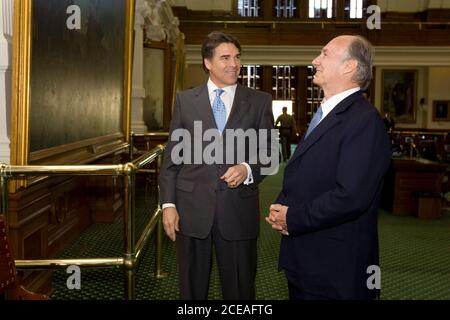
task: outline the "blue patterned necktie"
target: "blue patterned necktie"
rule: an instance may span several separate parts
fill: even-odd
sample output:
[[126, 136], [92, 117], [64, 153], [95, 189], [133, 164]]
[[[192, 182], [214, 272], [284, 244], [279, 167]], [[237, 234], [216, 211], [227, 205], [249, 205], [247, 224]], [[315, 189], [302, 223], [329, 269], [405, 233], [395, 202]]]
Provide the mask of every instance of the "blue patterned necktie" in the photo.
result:
[[310, 123], [306, 134], [305, 136], [305, 140], [308, 136], [314, 129], [319, 123], [322, 117], [323, 112], [322, 111], [322, 106], [320, 106], [317, 110]]
[[226, 110], [224, 102], [221, 100], [220, 95], [225, 91], [222, 89], [217, 89], [213, 91], [217, 94], [216, 95], [215, 98], [213, 102], [212, 108], [215, 120], [218, 130], [219, 130], [221, 134], [226, 124]]

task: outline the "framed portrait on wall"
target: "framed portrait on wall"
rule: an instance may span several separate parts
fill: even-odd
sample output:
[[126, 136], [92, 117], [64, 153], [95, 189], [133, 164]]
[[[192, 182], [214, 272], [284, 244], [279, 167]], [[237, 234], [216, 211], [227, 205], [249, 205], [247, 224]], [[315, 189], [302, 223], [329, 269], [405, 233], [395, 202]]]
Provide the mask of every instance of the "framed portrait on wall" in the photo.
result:
[[[14, 119], [12, 124], [11, 163], [19, 165], [39, 164], [70, 164], [87, 163], [105, 155], [126, 149], [130, 131], [133, 37], [134, 0], [95, 0], [71, 2], [63, 1], [33, 0], [15, 0], [14, 5], [14, 45], [12, 114]], [[72, 22], [79, 21], [78, 25]]]
[[432, 120], [435, 121], [450, 121], [450, 109], [449, 111], [450, 105], [450, 100], [435, 100], [434, 102], [433, 100]]
[[398, 123], [412, 123], [416, 121], [417, 91], [417, 70], [406, 70], [401, 69], [397, 70], [382, 70], [382, 109], [383, 113], [387, 113]]

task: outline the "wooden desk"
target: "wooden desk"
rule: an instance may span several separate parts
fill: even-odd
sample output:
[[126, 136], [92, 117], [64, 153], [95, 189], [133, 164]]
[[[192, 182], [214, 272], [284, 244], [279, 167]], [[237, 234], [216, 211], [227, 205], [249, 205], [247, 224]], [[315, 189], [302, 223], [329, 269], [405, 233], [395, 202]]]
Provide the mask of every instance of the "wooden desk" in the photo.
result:
[[[418, 215], [419, 201], [419, 197], [413, 195], [419, 192], [440, 193], [442, 188], [442, 180], [448, 165], [444, 163], [433, 162], [425, 159], [410, 159], [404, 158], [402, 159], [393, 159], [385, 180], [381, 201], [381, 207], [395, 215]], [[440, 203], [440, 198], [434, 201]]]

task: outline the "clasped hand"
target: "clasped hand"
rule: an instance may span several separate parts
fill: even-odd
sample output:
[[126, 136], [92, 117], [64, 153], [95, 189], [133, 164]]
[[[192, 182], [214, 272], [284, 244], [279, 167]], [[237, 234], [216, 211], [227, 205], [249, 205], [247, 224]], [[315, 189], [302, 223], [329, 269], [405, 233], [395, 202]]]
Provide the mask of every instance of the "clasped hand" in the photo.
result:
[[241, 164], [230, 167], [230, 168], [226, 171], [224, 175], [219, 178], [223, 180], [227, 183], [227, 184], [229, 188], [237, 188], [240, 184], [246, 180], [248, 174], [246, 166], [242, 164]]
[[286, 217], [288, 209], [288, 207], [280, 204], [272, 204], [269, 209], [269, 215], [264, 219], [273, 227], [271, 228], [278, 231], [283, 235], [284, 235], [288, 236], [289, 234], [287, 226]]

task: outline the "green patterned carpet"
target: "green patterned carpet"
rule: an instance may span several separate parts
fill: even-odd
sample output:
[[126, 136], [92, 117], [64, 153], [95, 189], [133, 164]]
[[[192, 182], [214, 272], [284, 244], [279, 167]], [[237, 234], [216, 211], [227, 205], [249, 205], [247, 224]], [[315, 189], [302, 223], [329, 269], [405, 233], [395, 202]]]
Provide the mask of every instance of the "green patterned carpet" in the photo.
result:
[[[380, 210], [379, 220], [380, 250], [382, 281], [381, 300], [403, 299], [450, 299], [450, 214], [446, 213], [440, 220], [422, 220], [414, 217], [394, 216]], [[280, 236], [269, 227], [263, 220], [271, 203], [280, 189], [282, 176], [281, 171], [278, 175], [269, 177], [261, 184], [261, 235], [258, 242], [258, 269], [256, 283], [257, 299], [283, 300], [288, 298], [286, 282], [283, 274], [277, 271], [277, 259]], [[66, 281], [69, 276], [64, 270], [60, 269], [54, 272], [54, 290], [50, 298], [57, 300], [80, 299], [123, 299], [123, 272], [118, 268], [87, 269], [81, 268], [81, 290], [69, 290], [66, 285]], [[163, 248], [163, 271], [169, 273], [166, 278], [156, 280], [152, 275], [154, 268], [154, 251], [152, 246], [146, 249], [137, 271], [136, 284], [136, 298], [142, 300], [169, 300], [178, 299], [177, 276], [174, 247], [166, 237]], [[95, 224], [88, 228], [79, 239], [60, 254], [61, 258], [109, 257], [120, 256], [122, 245], [122, 220], [114, 224]], [[144, 205], [142, 193], [136, 202], [139, 204], [137, 228], [140, 233], [153, 207]], [[217, 269], [214, 264], [210, 284], [209, 299], [221, 299], [220, 284]]]

